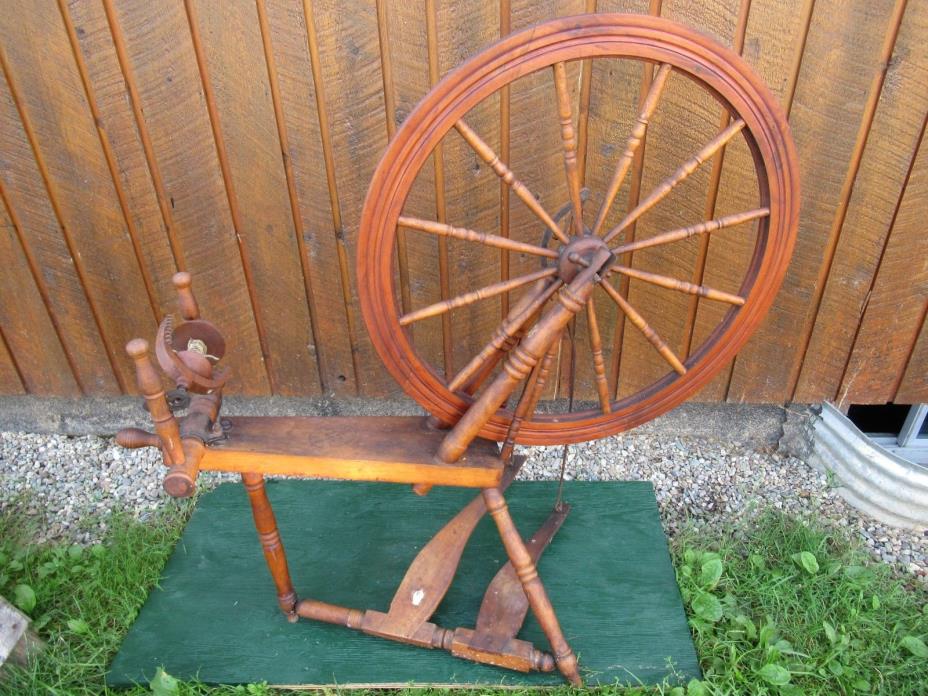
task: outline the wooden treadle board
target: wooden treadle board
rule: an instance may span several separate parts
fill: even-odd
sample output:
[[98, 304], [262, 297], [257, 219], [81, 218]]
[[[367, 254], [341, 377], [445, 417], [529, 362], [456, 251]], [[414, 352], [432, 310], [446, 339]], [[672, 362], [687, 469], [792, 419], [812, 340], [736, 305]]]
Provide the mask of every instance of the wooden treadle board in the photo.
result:
[[[522, 674], [459, 660], [442, 651], [430, 651], [378, 639], [339, 627], [304, 621], [289, 625], [279, 611], [241, 484], [226, 483], [202, 498], [164, 572], [161, 588], [152, 592], [111, 666], [107, 682], [114, 687], [147, 682], [160, 665], [174, 676], [214, 683], [267, 682], [274, 685], [309, 686], [327, 685], [385, 687], [417, 684], [464, 686], [478, 684], [521, 686], [562, 684], [558, 674]], [[700, 675], [651, 485], [645, 482], [566, 482], [565, 498], [574, 508], [538, 565], [568, 640], [579, 654], [584, 677], [589, 684], [656, 683], [675, 674], [683, 681]], [[441, 487], [423, 499], [405, 487], [387, 484], [289, 480], [268, 483], [297, 593], [344, 605], [385, 610], [407, 567], [420, 548], [475, 492]], [[473, 626], [483, 593], [506, 557], [491, 521], [483, 519], [465, 552], [455, 581], [434, 618], [443, 627]], [[548, 516], [557, 490], [554, 482], [514, 482], [506, 497], [523, 536], [529, 536]], [[519, 637], [545, 647], [544, 637], [530, 614]]]

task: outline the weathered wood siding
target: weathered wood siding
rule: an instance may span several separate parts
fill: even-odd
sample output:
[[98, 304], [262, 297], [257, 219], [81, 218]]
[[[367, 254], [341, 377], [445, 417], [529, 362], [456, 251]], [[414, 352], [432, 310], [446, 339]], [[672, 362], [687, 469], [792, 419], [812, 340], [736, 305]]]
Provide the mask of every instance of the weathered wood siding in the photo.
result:
[[[454, 0], [357, 2], [278, 0], [0, 0], [0, 393], [73, 396], [133, 392], [131, 368], [121, 349], [132, 336], [152, 337], [157, 321], [174, 306], [169, 277], [178, 269], [191, 270], [203, 311], [230, 336], [235, 391], [245, 394], [390, 396], [399, 390], [379, 364], [360, 317], [353, 267], [358, 224], [367, 183], [390, 136], [436, 79], [503, 34], [554, 17], [594, 10], [660, 14], [691, 26], [740, 51], [782, 101], [797, 143], [803, 180], [801, 228], [792, 266], [769, 318], [727, 369], [700, 394], [704, 401], [906, 403], [928, 400], [928, 145], [924, 141], [928, 96], [928, 3], [909, 0]], [[551, 81], [529, 79], [512, 87], [508, 110], [492, 99], [469, 116], [470, 125], [513, 160], [529, 187], [566, 201]], [[409, 214], [488, 230], [507, 224], [515, 236], [535, 224], [518, 201], [501, 216], [499, 184], [459, 139], [450, 140], [422, 174], [408, 202]], [[644, 152], [618, 201], [634, 200], [712, 135], [723, 114], [690, 84], [669, 87]], [[603, 190], [645, 78], [639, 66], [603, 63], [593, 71], [584, 134], [587, 185]], [[733, 146], [674, 193], [673, 204], [637, 223], [645, 236], [678, 222], [681, 210], [694, 221], [750, 208], [754, 181], [747, 149]], [[632, 282], [629, 297], [683, 355], [701, 342], [721, 316], [721, 308], [680, 295], [656, 298]], [[722, 235], [642, 260], [671, 274], [724, 286], [729, 269], [743, 262], [750, 248]], [[606, 364], [621, 358], [620, 393], [643, 387], [666, 367], [634, 330], [606, 339]], [[409, 235], [408, 266], [421, 280], [408, 290], [416, 307], [439, 296], [435, 240]], [[498, 279], [497, 254], [480, 250], [452, 256], [449, 283], [452, 295]], [[496, 301], [455, 315], [454, 362], [467, 358], [500, 315]], [[443, 340], [440, 318], [416, 327], [416, 342], [441, 365]], [[512, 257], [512, 275], [527, 271], [527, 261]], [[582, 386], [589, 388], [591, 369], [578, 364]], [[614, 309], [604, 307], [601, 323], [614, 322]], [[570, 83], [580, 90], [574, 65]]]

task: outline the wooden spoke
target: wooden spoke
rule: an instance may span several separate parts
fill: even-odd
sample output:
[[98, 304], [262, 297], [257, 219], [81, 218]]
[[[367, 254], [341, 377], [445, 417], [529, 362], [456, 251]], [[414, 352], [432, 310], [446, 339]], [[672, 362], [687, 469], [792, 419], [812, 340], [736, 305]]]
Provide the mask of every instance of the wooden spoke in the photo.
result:
[[486, 286], [477, 290], [463, 294], [454, 298], [438, 302], [402, 316], [399, 322], [401, 326], [406, 326], [414, 322], [441, 314], [456, 308], [460, 307], [510, 291], [534, 281], [550, 277], [557, 273], [557, 267], [550, 267], [536, 272]]
[[411, 217], [401, 216], [398, 220], [398, 224], [408, 228], [439, 235], [483, 244], [512, 251], [550, 258], [558, 258], [558, 251], [531, 244], [521, 242], [500, 236], [452, 226], [441, 222], [425, 220]]
[[590, 343], [593, 362], [596, 386], [602, 412], [608, 415], [611, 411], [611, 404], [609, 396], [609, 389], [602, 350], [602, 342], [593, 297], [587, 300], [586, 312]]
[[581, 185], [577, 154], [577, 137], [573, 122], [572, 111], [566, 73], [566, 65], [562, 62], [557, 62], [553, 67], [564, 154], [565, 169], [570, 199], [573, 211], [573, 227], [575, 236], [582, 236], [584, 232], [582, 217], [582, 202], [580, 194]]
[[560, 344], [560, 336], [550, 346], [543, 359], [535, 366], [530, 377], [527, 382], [509, 425], [506, 437], [502, 446], [500, 457], [505, 463], [512, 455], [516, 438], [523, 422], [531, 419], [540, 398], [544, 391], [551, 366]]
[[604, 240], [609, 242], [669, 194], [671, 190], [693, 173], [700, 166], [709, 159], [745, 127], [745, 121], [738, 119], [720, 133], [697, 153], [683, 164], [668, 178], [660, 184], [615, 227], [605, 235]]
[[486, 360], [477, 372], [470, 377], [461, 385], [460, 390], [471, 396], [475, 394], [490, 376], [502, 357], [515, 347], [531, 326], [535, 324], [540, 316], [543, 305], [535, 303], [539, 292], [544, 291], [546, 284], [545, 279], [536, 282], [536, 286], [523, 295], [511, 308], [506, 318], [520, 316], [522, 311], [531, 304], [536, 307], [535, 313], [526, 320], [522, 324], [513, 334], [507, 337], [502, 348], [493, 355], [492, 359]]
[[560, 228], [557, 223], [548, 213], [529, 190], [514, 174], [485, 141], [462, 120], [455, 122], [455, 128], [469, 145], [476, 153], [518, 197], [551, 231], [562, 243], [568, 243], [569, 239]]
[[529, 302], [521, 303], [512, 309], [509, 317], [497, 327], [490, 341], [448, 384], [449, 390], [453, 392], [461, 388], [491, 360], [498, 360], [501, 354], [505, 351], [507, 346], [528, 321], [548, 300], [563, 283], [559, 278], [539, 290]]
[[598, 235], [617, 194], [632, 163], [636, 152], [646, 133], [650, 118], [656, 107], [672, 68], [669, 64], [663, 64], [654, 77], [632, 131], [627, 141], [625, 150], [618, 163], [612, 179], [609, 184], [592, 231], [594, 235]]
[[734, 214], [703, 222], [690, 226], [662, 233], [649, 238], [632, 242], [614, 247], [612, 250], [617, 256], [642, 249], [674, 242], [696, 235], [711, 233], [721, 229], [733, 226], [769, 215], [769, 208], [764, 207], [753, 210]]
[[705, 286], [699, 285], [669, 277], [619, 265], [613, 265], [610, 270], [617, 273], [649, 283], [688, 294], [728, 303], [733, 305], [742, 306], [745, 302], [745, 298]]
[[627, 317], [673, 368], [680, 375], [686, 374], [686, 368], [679, 359], [654, 330], [644, 319], [612, 285], [606, 278], [599, 283]]

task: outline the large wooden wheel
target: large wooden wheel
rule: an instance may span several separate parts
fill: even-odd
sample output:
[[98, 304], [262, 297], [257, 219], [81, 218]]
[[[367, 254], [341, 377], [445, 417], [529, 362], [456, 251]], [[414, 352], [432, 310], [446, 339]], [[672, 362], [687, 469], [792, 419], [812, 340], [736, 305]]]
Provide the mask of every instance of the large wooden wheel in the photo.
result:
[[[611, 329], [598, 319], [595, 301], [585, 305], [589, 355], [574, 358], [591, 361], [598, 400], [571, 412], [560, 406], [537, 413], [514, 404], [498, 410], [479, 433], [489, 439], [504, 440], [518, 412], [517, 442], [548, 445], [582, 441], [626, 430], [668, 411], [699, 389], [735, 355], [767, 312], [785, 273], [794, 242], [798, 217], [798, 174], [794, 148], [784, 116], [769, 91], [739, 56], [679, 24], [648, 16], [597, 14], [555, 20], [508, 37], [468, 61], [449, 74], [426, 95], [396, 133], [373, 176], [363, 211], [358, 252], [358, 283], [363, 314], [376, 350], [393, 376], [410, 396], [443, 422], [454, 423], [463, 415], [489, 374], [545, 310], [545, 302], [605, 244], [615, 252], [616, 262], [599, 284], [604, 298], [647, 339], [667, 368], [664, 375], [645, 388], [617, 399], [602, 357], [603, 336]], [[491, 168], [538, 220], [546, 236], [535, 243], [517, 240], [498, 230], [476, 230], [403, 212], [414, 182], [438, 144], [456, 130], [480, 160]], [[653, 76], [623, 145], [617, 142], [614, 170], [595, 210], [585, 210], [577, 153], [576, 111], [567, 77], [572, 61], [588, 65], [598, 59], [641, 61], [651, 66]], [[505, 163], [465, 118], [470, 110], [512, 82], [546, 71], [551, 79], [551, 113], [536, 116], [560, 121], [567, 201], [533, 195], [519, 179], [518, 165]], [[681, 152], [680, 165], [613, 224], [606, 224], [670, 75], [684, 75], [715, 98], [729, 114], [720, 131], [695, 152]], [[405, 271], [396, 253], [410, 235], [434, 235], [439, 243], [440, 273], [446, 273], [448, 239], [539, 257], [542, 262], [534, 271], [451, 296], [443, 281], [440, 301], [413, 308], [396, 280]], [[707, 220], [680, 220], [678, 225], [645, 238], [627, 239], [625, 233], [704, 163], [740, 137], [747, 144], [756, 173], [757, 203], [739, 212]], [[736, 227], [720, 234], [754, 235], [754, 247], [737, 292], [727, 292], [633, 266], [631, 254]], [[616, 283], [622, 276], [646, 286], [695, 295], [729, 308], [701, 345], [684, 357], [667, 344]], [[485, 347], [456, 370], [433, 364], [416, 346], [409, 330], [420, 322], [441, 321], [446, 329], [455, 309], [521, 291]], [[528, 380], [543, 379], [548, 360], [538, 364]], [[553, 212], [563, 204], [567, 213], [559, 217]]]

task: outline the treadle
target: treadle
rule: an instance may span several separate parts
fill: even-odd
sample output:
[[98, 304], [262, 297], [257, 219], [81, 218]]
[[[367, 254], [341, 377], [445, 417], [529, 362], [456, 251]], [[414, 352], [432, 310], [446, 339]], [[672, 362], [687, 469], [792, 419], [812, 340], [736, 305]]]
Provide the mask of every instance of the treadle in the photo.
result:
[[503, 472], [503, 464], [499, 457], [497, 444], [483, 439], [475, 439], [463, 457], [455, 463], [440, 462], [434, 456], [446, 432], [428, 427], [423, 417], [357, 417], [223, 417], [227, 438], [206, 448], [200, 468], [234, 472], [256, 472], [268, 475], [295, 475], [342, 479], [414, 484], [419, 483], [483, 488], [499, 485]]

